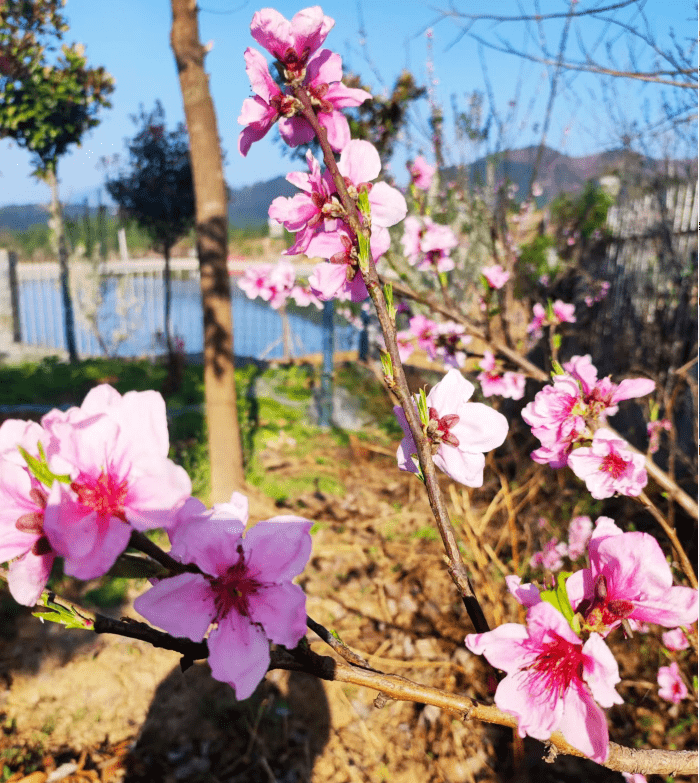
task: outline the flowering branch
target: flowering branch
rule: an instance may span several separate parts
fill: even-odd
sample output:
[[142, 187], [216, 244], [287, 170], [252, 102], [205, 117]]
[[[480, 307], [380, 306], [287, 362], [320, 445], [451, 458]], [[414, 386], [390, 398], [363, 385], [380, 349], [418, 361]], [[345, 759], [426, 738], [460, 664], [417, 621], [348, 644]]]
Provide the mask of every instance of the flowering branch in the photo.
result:
[[[347, 663], [313, 653], [303, 641], [294, 651], [280, 648], [271, 650], [269, 669], [281, 669], [306, 672], [324, 680], [349, 683], [375, 689], [384, 696], [376, 704], [383, 704], [392, 699], [433, 705], [453, 713], [463, 720], [472, 719], [517, 728], [517, 719], [493, 706], [481, 704], [473, 699], [419, 684], [398, 675], [387, 674], [371, 668], [363, 657], [352, 651], [324, 627], [307, 616], [307, 624], [320, 638], [345, 659]], [[40, 603], [63, 607], [85, 621], [81, 626], [98, 634], [106, 633], [144, 641], [156, 648], [170, 650], [182, 655], [181, 667], [183, 672], [197, 660], [204, 660], [210, 656], [207, 641], [195, 642], [160, 631], [144, 623], [128, 618], [117, 620], [89, 611], [66, 599], [57, 597], [52, 591], [44, 590]], [[617, 771], [663, 774], [696, 774], [698, 767], [697, 752], [688, 751], [669, 751], [654, 749], [632, 749], [610, 743], [609, 754], [604, 766]], [[555, 732], [547, 742], [558, 753], [586, 757], [581, 752], [569, 744], [559, 732]], [[0, 578], [7, 579], [7, 571], [0, 568]], [[50, 620], [49, 611], [44, 611], [43, 617]]]
[[[399, 353], [394, 322], [389, 313], [377, 271], [370, 254], [367, 264], [360, 262], [363, 280], [375, 306], [392, 367], [391, 377], [386, 376], [389, 387], [398, 397], [414, 440], [432, 512], [436, 520], [447, 556], [449, 573], [460, 593], [474, 627], [480, 632], [487, 630], [489, 626], [470, 582], [467, 570], [462, 558], [438, 482], [429, 442], [425, 435], [406, 381]], [[357, 237], [369, 242], [370, 228], [362, 223], [356, 207], [347, 190], [344, 179], [339, 170], [324, 128], [320, 125], [306, 89], [300, 84], [294, 87], [294, 94], [301, 104], [303, 115], [315, 132], [323, 152], [324, 161], [332, 177], [347, 216], [347, 221]]]
[[[494, 352], [501, 355], [519, 367], [532, 378], [547, 383], [551, 379], [545, 372], [514, 350], [504, 345], [488, 339], [482, 330], [475, 326], [457, 309], [447, 307], [434, 297], [426, 293], [420, 293], [400, 282], [380, 278], [381, 282], [390, 282], [395, 292], [408, 299], [424, 304], [448, 318], [463, 325], [467, 333], [485, 342]], [[664, 471], [650, 457], [645, 455], [645, 468], [647, 472], [673, 500], [693, 518], [698, 520], [698, 504]], [[635, 454], [641, 453], [629, 443], [626, 447]]]

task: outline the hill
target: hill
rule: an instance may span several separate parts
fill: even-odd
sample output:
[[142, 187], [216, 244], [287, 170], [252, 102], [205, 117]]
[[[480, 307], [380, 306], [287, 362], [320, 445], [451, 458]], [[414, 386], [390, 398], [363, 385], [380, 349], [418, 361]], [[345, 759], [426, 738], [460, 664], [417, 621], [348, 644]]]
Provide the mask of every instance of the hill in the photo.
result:
[[[615, 150], [582, 157], [571, 157], [549, 148], [544, 148], [536, 179], [544, 191], [538, 201], [541, 207], [562, 192], [573, 194], [580, 192], [587, 181], [613, 172], [638, 173], [640, 182], [647, 182], [668, 169], [668, 162], [650, 159], [628, 150]], [[519, 186], [516, 201], [526, 193], [537, 157], [538, 147], [533, 146], [481, 158], [469, 165], [465, 172], [454, 167], [443, 170], [445, 179], [464, 179], [472, 183], [485, 183], [488, 162], [493, 161], [495, 183], [507, 179]], [[298, 192], [282, 175], [271, 180], [236, 189], [230, 189], [229, 222], [231, 226], [239, 228], [266, 224], [268, 208], [272, 200], [279, 196], [291, 196]], [[35, 204], [0, 207], [0, 229], [23, 231], [36, 224], [46, 224], [48, 217], [47, 207]], [[676, 174], [685, 180], [696, 176], [697, 164], [693, 161], [671, 161]], [[73, 219], [83, 215], [83, 204], [68, 204], [63, 208], [67, 219]], [[90, 213], [95, 214], [98, 208], [90, 207]]]

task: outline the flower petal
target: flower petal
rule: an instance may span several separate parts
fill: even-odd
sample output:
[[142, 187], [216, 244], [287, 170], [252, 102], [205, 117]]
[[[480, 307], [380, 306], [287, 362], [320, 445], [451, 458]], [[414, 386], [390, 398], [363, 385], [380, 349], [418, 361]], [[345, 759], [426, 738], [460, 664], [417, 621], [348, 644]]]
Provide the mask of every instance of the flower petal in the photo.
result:
[[200, 574], [183, 573], [160, 581], [134, 601], [134, 609], [152, 624], [167, 631], [172, 636], [186, 638], [198, 643], [203, 640], [209, 626], [216, 616], [214, 594], [207, 580]]
[[259, 573], [266, 583], [278, 583], [291, 580], [303, 571], [310, 557], [312, 543], [309, 531], [313, 523], [303, 518], [294, 516], [283, 516], [260, 522], [246, 532], [243, 545], [246, 556], [247, 570], [254, 576]]
[[229, 684], [234, 688], [237, 700], [243, 700], [251, 696], [267, 671], [270, 661], [269, 644], [264, 632], [257, 626], [234, 611], [230, 611], [219, 623], [217, 628], [212, 631], [208, 637], [209, 655], [209, 664], [214, 678]]

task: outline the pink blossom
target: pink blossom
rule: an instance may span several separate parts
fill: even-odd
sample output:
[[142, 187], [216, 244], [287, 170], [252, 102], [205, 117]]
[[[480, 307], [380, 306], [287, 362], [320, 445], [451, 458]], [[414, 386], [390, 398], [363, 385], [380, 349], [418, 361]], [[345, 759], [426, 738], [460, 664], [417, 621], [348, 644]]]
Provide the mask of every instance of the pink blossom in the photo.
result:
[[556, 300], [551, 307], [553, 318], [550, 319], [545, 309], [540, 303], [536, 303], [533, 307], [533, 319], [527, 327], [527, 331], [532, 334], [534, 338], [538, 338], [542, 336], [543, 330], [543, 326], [548, 324], [554, 326], [565, 322], [576, 323], [576, 318], [574, 314], [575, 308], [575, 304], [566, 304], [560, 300]]
[[[484, 453], [498, 447], [504, 442], [508, 429], [508, 423], [503, 415], [483, 404], [468, 402], [474, 391], [474, 386], [455, 369], [450, 369], [446, 375], [427, 395], [429, 423], [423, 425], [424, 432], [430, 441], [435, 465], [457, 482], [473, 487], [482, 486], [485, 461]], [[403, 430], [404, 437], [397, 451], [397, 461], [401, 470], [417, 473], [417, 449], [401, 406], [395, 406], [394, 411]]]
[[249, 47], [245, 50], [246, 71], [255, 94], [253, 98], [245, 98], [238, 119], [238, 123], [245, 126], [239, 137], [238, 147], [241, 155], [246, 156], [252, 144], [265, 136], [272, 126], [280, 117], [294, 114], [297, 108], [294, 97], [282, 92], [270, 74], [264, 57], [257, 51]]
[[609, 517], [599, 517], [589, 543], [590, 568], [575, 572], [567, 581], [567, 590], [572, 606], [583, 615], [588, 625], [604, 633], [620, 624], [623, 618], [642, 623], [652, 623], [671, 628], [694, 623], [698, 619], [697, 590], [681, 586], [674, 586], [671, 570], [658, 543], [651, 535], [641, 532], [623, 533]]
[[[328, 141], [333, 150], [339, 152], [345, 148], [350, 141], [350, 133], [347, 119], [340, 109], [358, 106], [372, 97], [366, 90], [348, 88], [341, 83], [342, 75], [342, 60], [340, 55], [325, 49], [314, 55], [307, 65], [304, 86], [310, 94], [312, 103], [316, 109], [319, 124], [326, 130]], [[286, 143], [293, 146], [310, 142], [315, 136], [312, 126], [300, 113], [302, 109], [295, 99], [295, 113], [289, 112], [279, 121], [280, 134]]]
[[44, 514], [43, 529], [54, 551], [65, 558], [65, 573], [81, 579], [90, 579], [105, 574], [128, 544], [132, 529], [141, 531], [158, 527], [169, 527], [173, 522], [175, 513], [190, 495], [191, 483], [185, 471], [167, 458], [169, 443], [165, 405], [162, 395], [154, 391], [119, 393], [109, 385], [103, 384], [91, 390], [80, 408], [72, 408], [65, 412], [54, 410], [42, 418], [42, 426], [60, 443], [60, 459], [70, 466], [70, 485], [55, 480], [50, 490]]
[[647, 482], [644, 455], [631, 451], [628, 444], [608, 428], [601, 428], [596, 431], [590, 447], [580, 447], [570, 453], [567, 463], [578, 477], [584, 480], [589, 491], [596, 500], [611, 497], [617, 492], [623, 495], [636, 496], [640, 494]]
[[503, 269], [502, 265], [494, 265], [489, 267], [484, 267], [481, 271], [491, 288], [495, 289], [499, 289], [503, 287], [510, 277], [510, 273]]
[[[351, 197], [357, 199], [360, 190], [367, 190], [372, 226], [370, 240], [370, 252], [375, 261], [389, 248], [390, 242], [388, 228], [404, 218], [407, 208], [404, 197], [399, 191], [383, 182], [370, 184], [381, 172], [381, 162], [376, 148], [368, 142], [354, 139], [345, 146], [338, 162], [338, 169], [344, 178]], [[347, 297], [354, 301], [361, 301], [368, 296], [358, 265], [356, 240], [345, 224], [331, 228], [319, 222], [308, 242], [305, 252], [310, 257], [316, 256], [329, 259], [334, 263], [317, 265], [309, 280], [312, 291], [322, 300]]]
[[8, 584], [12, 596], [18, 603], [29, 606], [35, 605], [48, 581], [55, 555], [43, 531], [44, 512], [49, 489], [41, 484], [29, 471], [18, 447], [24, 448], [34, 459], [39, 457], [38, 443], [49, 457], [55, 452], [55, 443], [41, 426], [34, 422], [7, 419], [0, 427], [0, 562], [9, 562]]
[[[640, 773], [629, 773], [621, 772], [622, 775], [627, 783], [647, 783], [647, 779], [646, 776]], [[578, 2], [578, 0], [575, 1]]]
[[574, 379], [567, 375], [559, 375], [554, 378], [553, 384], [545, 387], [537, 394], [532, 402], [525, 406], [521, 414], [526, 423], [532, 427], [532, 432], [542, 443], [542, 447], [531, 454], [532, 459], [541, 464], [547, 464], [555, 468], [560, 468], [567, 464], [567, 458], [574, 442], [585, 434], [589, 433], [584, 415], [586, 411], [580, 386]]
[[667, 419], [661, 419], [663, 420], [652, 421], [647, 424], [647, 432], [649, 439], [649, 452], [652, 454], [658, 451], [660, 443], [660, 435], [662, 430], [671, 431], [671, 422]]
[[309, 58], [321, 47], [334, 24], [334, 19], [324, 15], [320, 5], [301, 10], [289, 21], [273, 8], [265, 8], [255, 13], [251, 23], [251, 33], [253, 38], [289, 70], [297, 74], [303, 69]]
[[573, 561], [582, 556], [590, 539], [593, 528], [592, 520], [587, 516], [577, 516], [572, 519], [569, 525], [568, 536], [568, 556]]
[[533, 337], [538, 338], [542, 336], [543, 332], [542, 328], [546, 320], [546, 310], [540, 303], [536, 303], [533, 307], [533, 318], [527, 327], [527, 332], [533, 335]]
[[185, 573], [162, 580], [134, 602], [134, 608], [150, 622], [176, 636], [199, 642], [203, 640], [211, 624], [217, 625], [208, 635], [209, 662], [214, 678], [231, 684], [239, 701], [248, 698], [265, 675], [270, 662], [269, 641], [294, 648], [306, 632], [305, 594], [292, 580], [305, 567], [311, 552], [310, 521], [298, 517], [282, 516], [258, 523], [243, 535], [248, 511], [246, 497], [234, 492], [229, 503], [216, 505], [210, 511], [193, 498], [171, 535], [172, 543], [171, 555], [181, 562], [195, 564], [203, 573]]
[[669, 651], [681, 651], [688, 648], [690, 644], [683, 628], [679, 627], [663, 633], [661, 637], [664, 645]]
[[272, 264], [255, 264], [247, 267], [245, 271], [242, 279], [238, 281], [239, 288], [245, 292], [249, 299], [254, 299], [258, 296], [265, 301], [269, 301], [272, 297], [273, 293], [269, 283], [269, 279], [272, 268]]
[[[372, 96], [364, 90], [347, 88], [342, 83], [342, 61], [340, 56], [326, 49], [318, 51], [334, 23], [329, 17], [324, 16], [319, 6], [300, 11], [290, 22], [273, 9], [264, 9], [254, 15], [251, 27], [252, 36], [282, 63], [285, 81], [289, 84], [301, 82], [317, 112], [319, 124], [325, 128], [330, 146], [337, 151], [341, 151], [350, 140], [349, 125], [340, 109], [359, 105]], [[302, 106], [288, 85], [282, 91], [270, 75], [265, 58], [258, 52], [248, 47], [245, 53], [246, 69], [255, 97], [245, 99], [238, 122], [245, 126], [239, 137], [239, 151], [246, 156], [252, 143], [261, 139], [278, 119], [281, 136], [290, 147], [309, 142], [315, 136], [312, 127], [302, 115]]]
[[431, 166], [423, 157], [419, 155], [412, 164], [408, 166], [412, 181], [416, 188], [423, 190], [429, 190], [434, 175], [437, 169], [435, 166]]
[[567, 556], [568, 550], [566, 543], [560, 542], [556, 537], [552, 537], [545, 545], [542, 550], [534, 553], [531, 558], [529, 564], [531, 568], [542, 568], [552, 572], [560, 570], [563, 566], [563, 557]]
[[483, 358], [479, 365], [483, 371], [476, 377], [480, 383], [484, 397], [496, 395], [517, 400], [523, 398], [525, 391], [525, 377], [521, 374], [508, 371], [501, 375], [495, 368], [495, 359], [493, 353], [485, 350]]
[[528, 608], [541, 601], [540, 595], [540, 591], [536, 584], [531, 583], [521, 584], [522, 581], [520, 577], [513, 575], [508, 575], [505, 578], [507, 588], [513, 597], [522, 605]]
[[567, 304], [557, 299], [552, 305], [552, 309], [555, 317], [559, 323], [576, 323], [576, 318], [574, 314], [575, 310], [575, 304]]
[[320, 311], [323, 307], [323, 303], [316, 297], [308, 286], [306, 287], [295, 285], [290, 292], [290, 298], [300, 307], [306, 307], [312, 304]]
[[606, 418], [618, 412], [618, 402], [643, 396], [652, 392], [655, 387], [654, 381], [644, 378], [625, 379], [618, 384], [613, 382], [609, 376], [598, 381], [596, 368], [592, 363], [590, 355], [580, 356], [576, 355], [563, 365], [563, 369], [582, 385], [583, 401], [589, 412], [589, 417], [600, 423], [605, 422]]
[[498, 685], [494, 701], [498, 708], [517, 717], [519, 736], [528, 735], [543, 741], [558, 729], [572, 745], [597, 762], [604, 763], [608, 753], [608, 734], [605, 714], [598, 705], [607, 708], [623, 702], [614, 687], [620, 680], [616, 661], [600, 635], [593, 633], [585, 643], [574, 633], [562, 615], [550, 603], [538, 602], [531, 606], [527, 615], [527, 627], [510, 623], [484, 634], [471, 634], [466, 637], [466, 647], [475, 654], [484, 655], [493, 666], [506, 672], [507, 676]]
[[657, 680], [659, 687], [659, 696], [668, 701], [677, 704], [688, 696], [688, 690], [681, 677], [678, 663], [674, 661], [670, 666], [658, 668]]
[[413, 216], [408, 216], [404, 222], [404, 233], [401, 241], [409, 264], [415, 266], [422, 271], [429, 271], [446, 272], [454, 269], [454, 263], [448, 253], [458, 245], [458, 241], [453, 231], [447, 226], [435, 223], [427, 216], [420, 218]]

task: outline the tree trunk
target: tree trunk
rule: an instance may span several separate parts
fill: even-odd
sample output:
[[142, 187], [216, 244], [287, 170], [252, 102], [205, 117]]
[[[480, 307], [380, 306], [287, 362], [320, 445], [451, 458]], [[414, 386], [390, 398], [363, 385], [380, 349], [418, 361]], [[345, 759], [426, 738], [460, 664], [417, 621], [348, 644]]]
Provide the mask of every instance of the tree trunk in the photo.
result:
[[55, 239], [59, 259], [60, 271], [60, 279], [64, 317], [64, 325], [67, 349], [71, 363], [78, 363], [75, 333], [75, 323], [72, 298], [70, 288], [68, 261], [68, 253], [66, 245], [63, 217], [58, 191], [58, 183], [55, 170], [49, 169], [47, 173], [47, 180], [51, 190], [51, 226]]
[[211, 503], [228, 501], [233, 490], [244, 488], [244, 479], [241, 443], [237, 412], [233, 347], [233, 330], [230, 285], [227, 267], [227, 196], [215, 112], [204, 67], [204, 49], [199, 40], [196, 0], [171, 0], [173, 15], [171, 42], [178, 70], [189, 138], [196, 204], [197, 249], [199, 258], [204, 319], [204, 374], [206, 413], [211, 471]]

